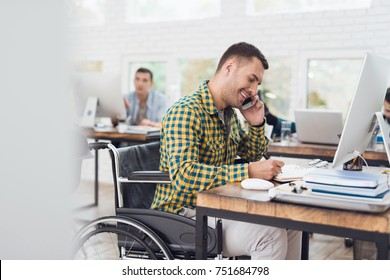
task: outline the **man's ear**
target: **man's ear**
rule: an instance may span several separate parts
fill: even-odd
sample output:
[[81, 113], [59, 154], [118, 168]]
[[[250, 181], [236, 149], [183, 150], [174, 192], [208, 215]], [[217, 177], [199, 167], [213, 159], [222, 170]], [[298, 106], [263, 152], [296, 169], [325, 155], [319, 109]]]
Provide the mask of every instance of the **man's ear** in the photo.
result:
[[225, 63], [224, 67], [225, 71], [225, 73], [229, 75], [233, 71], [236, 64], [236, 60], [233, 58], [228, 59]]

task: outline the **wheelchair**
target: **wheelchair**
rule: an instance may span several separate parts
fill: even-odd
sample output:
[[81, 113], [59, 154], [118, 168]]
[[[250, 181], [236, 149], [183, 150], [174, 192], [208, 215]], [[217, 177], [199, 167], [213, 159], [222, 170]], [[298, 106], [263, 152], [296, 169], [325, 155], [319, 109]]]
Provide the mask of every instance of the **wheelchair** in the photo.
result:
[[[156, 259], [160, 260], [183, 259], [195, 259], [195, 220], [171, 213], [150, 209], [157, 183], [170, 183], [169, 173], [158, 171], [160, 155], [158, 142], [139, 145], [116, 149], [112, 144], [105, 142], [89, 143], [90, 150], [97, 150], [108, 149], [112, 160], [112, 167], [115, 192], [116, 215], [98, 218], [84, 226], [75, 236], [72, 249], [74, 259]], [[207, 234], [207, 250], [209, 258], [222, 258], [222, 225], [219, 219], [215, 229], [209, 227]]]

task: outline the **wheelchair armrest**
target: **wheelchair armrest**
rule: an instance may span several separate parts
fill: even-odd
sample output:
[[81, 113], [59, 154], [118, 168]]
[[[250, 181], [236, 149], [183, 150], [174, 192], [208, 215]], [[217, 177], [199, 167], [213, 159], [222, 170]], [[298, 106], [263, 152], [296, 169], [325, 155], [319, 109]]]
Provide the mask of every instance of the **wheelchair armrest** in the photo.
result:
[[109, 147], [108, 145], [111, 143], [107, 142], [92, 142], [94, 143], [89, 143], [88, 146], [90, 150], [91, 150], [108, 149]]
[[154, 182], [162, 182], [171, 183], [170, 179], [169, 174], [168, 172], [156, 171], [133, 171], [135, 172], [131, 172], [127, 179], [132, 181], [136, 181], [138, 180], [144, 182], [149, 182], [147, 181]]

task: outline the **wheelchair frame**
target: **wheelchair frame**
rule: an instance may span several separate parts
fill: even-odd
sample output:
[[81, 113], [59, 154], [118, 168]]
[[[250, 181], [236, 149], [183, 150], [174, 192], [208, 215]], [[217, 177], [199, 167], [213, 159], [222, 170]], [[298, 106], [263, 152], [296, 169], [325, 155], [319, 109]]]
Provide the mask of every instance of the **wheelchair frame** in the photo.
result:
[[[118, 151], [112, 144], [105, 142], [89, 143], [89, 148], [95, 150], [108, 149], [111, 155], [113, 176], [116, 195], [116, 216], [111, 216], [99, 218], [85, 225], [74, 237], [74, 257], [79, 258], [95, 258], [104, 259], [108, 258], [123, 259], [141, 258], [156, 259], [195, 259], [195, 221], [191, 219], [176, 214], [150, 209], [124, 208], [123, 189], [123, 184], [134, 183], [171, 183], [168, 173], [159, 171], [132, 171], [127, 178], [120, 177], [120, 156]], [[208, 237], [208, 250], [210, 257], [222, 259], [222, 222], [218, 219], [216, 229], [209, 228], [207, 233]], [[142, 145], [156, 145], [154, 142]]]

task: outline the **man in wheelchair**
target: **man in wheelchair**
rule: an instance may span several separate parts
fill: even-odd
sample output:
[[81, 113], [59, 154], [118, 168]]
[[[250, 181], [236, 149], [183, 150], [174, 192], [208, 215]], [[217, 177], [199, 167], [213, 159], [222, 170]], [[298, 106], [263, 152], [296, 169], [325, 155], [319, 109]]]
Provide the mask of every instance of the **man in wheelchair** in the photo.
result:
[[[85, 225], [74, 238], [74, 259], [195, 259], [195, 219], [197, 194], [202, 191], [249, 178], [271, 179], [280, 172], [284, 162], [271, 159], [260, 161], [267, 150], [268, 140], [264, 134], [264, 104], [258, 99], [257, 87], [262, 81], [264, 72], [268, 67], [268, 62], [257, 48], [247, 43], [238, 43], [229, 47], [220, 60], [217, 70], [210, 81], [206, 81], [193, 93], [182, 98], [169, 109], [163, 120], [160, 143], [151, 143], [116, 149], [112, 144], [105, 142], [89, 143], [91, 149], [109, 149], [113, 160], [113, 175], [115, 188], [116, 208], [115, 216], [101, 217]], [[221, 250], [225, 257], [246, 255], [254, 259], [298, 259], [300, 255], [301, 232], [260, 225], [227, 220], [223, 220], [222, 225], [220, 221], [209, 221], [207, 248], [208, 258], [221, 257]], [[248, 133], [244, 130], [233, 108], [239, 109], [249, 124]], [[234, 164], [237, 155], [246, 162], [250, 163]]]
[[[265, 70], [269, 67], [266, 58], [255, 46], [242, 42], [230, 46], [221, 57], [214, 76], [208, 81], [204, 81], [195, 92], [180, 99], [169, 109], [162, 122], [160, 146], [160, 171], [169, 172], [171, 184], [158, 184], [151, 208], [178, 214], [191, 218], [195, 217], [197, 193], [211, 188], [222, 187], [225, 183], [241, 181], [247, 178], [259, 178], [270, 180], [280, 172], [284, 162], [276, 160], [260, 160], [267, 151], [268, 141], [264, 133], [265, 120], [264, 107], [257, 94], [257, 87], [261, 84]], [[223, 256], [232, 256], [249, 255], [253, 259], [300, 259], [301, 232], [223, 219]], [[233, 107], [238, 109], [249, 124], [248, 133], [242, 126]], [[237, 155], [251, 164], [234, 164]], [[251, 105], [243, 107], [243, 102], [248, 98]]]

